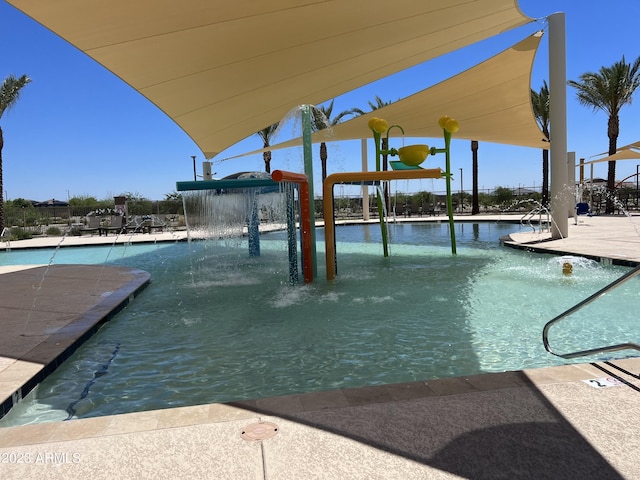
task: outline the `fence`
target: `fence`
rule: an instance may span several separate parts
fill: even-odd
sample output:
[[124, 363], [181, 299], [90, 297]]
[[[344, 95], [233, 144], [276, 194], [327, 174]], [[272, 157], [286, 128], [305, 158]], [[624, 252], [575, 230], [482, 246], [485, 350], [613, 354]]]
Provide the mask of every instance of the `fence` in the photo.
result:
[[[408, 193], [394, 188], [392, 183], [391, 190], [386, 193], [387, 201], [387, 208], [390, 213], [407, 216], [416, 215], [438, 215], [446, 213], [446, 191], [442, 190], [427, 192]], [[537, 203], [541, 201], [541, 187], [500, 187], [489, 189], [478, 189], [478, 200], [480, 211], [484, 213], [499, 212], [507, 208], [511, 211], [529, 211], [532, 202]], [[362, 194], [356, 191], [359, 187], [351, 187], [347, 193], [342, 189], [337, 189], [334, 193], [334, 206], [336, 218], [347, 218], [362, 215]], [[461, 213], [470, 213], [472, 205], [472, 190], [454, 190], [452, 192], [452, 204], [455, 211]], [[371, 216], [377, 216], [375, 193], [369, 193], [369, 207]], [[316, 212], [320, 213], [321, 206], [320, 201], [316, 198]]]
[[[5, 205], [5, 226], [34, 227], [39, 227], [53, 225], [70, 225], [84, 222], [89, 213], [103, 210], [110, 211], [113, 207], [107, 208], [92, 206], [14, 206], [9, 201]], [[130, 215], [182, 215], [182, 201], [146, 201], [144, 202], [133, 202], [128, 210]]]

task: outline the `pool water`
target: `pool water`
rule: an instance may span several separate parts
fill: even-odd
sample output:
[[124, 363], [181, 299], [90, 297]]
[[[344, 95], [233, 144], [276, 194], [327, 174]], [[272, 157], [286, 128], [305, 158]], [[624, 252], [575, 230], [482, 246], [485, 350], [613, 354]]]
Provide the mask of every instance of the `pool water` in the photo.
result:
[[[522, 227], [504, 223], [456, 224], [458, 255], [451, 255], [448, 224], [391, 224], [391, 257], [383, 258], [378, 225], [339, 226], [336, 230], [338, 277], [333, 283], [324, 281], [323, 231], [318, 229], [318, 281], [308, 285], [289, 285], [284, 232], [262, 235], [260, 258], [249, 258], [244, 241], [199, 242], [105, 247], [61, 248], [56, 252], [52, 263], [125, 264], [151, 272], [152, 283], [136, 300], [103, 327], [0, 422], [4, 426], [261, 397], [538, 367], [568, 363], [545, 352], [540, 335], [546, 322], [623, 274], [627, 269], [573, 257], [573, 276], [562, 276], [563, 258], [517, 251], [500, 246], [498, 238]], [[639, 331], [634, 307], [640, 298], [636, 278], [577, 313], [551, 331], [551, 344], [559, 353], [638, 339]], [[3, 251], [0, 264], [48, 263], [53, 251]]]

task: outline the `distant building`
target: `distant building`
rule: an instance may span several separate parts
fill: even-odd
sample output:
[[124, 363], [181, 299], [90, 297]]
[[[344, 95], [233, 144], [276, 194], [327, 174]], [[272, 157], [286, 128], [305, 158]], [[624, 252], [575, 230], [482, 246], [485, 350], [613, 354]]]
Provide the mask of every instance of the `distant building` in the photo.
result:
[[31, 201], [34, 206], [37, 207], [64, 207], [69, 206], [68, 202], [63, 201], [52, 198], [52, 199], [47, 200], [40, 202]]
[[521, 187], [517, 187], [519, 188], [515, 188], [511, 189], [514, 196], [528, 196], [537, 193], [539, 193], [534, 190]]

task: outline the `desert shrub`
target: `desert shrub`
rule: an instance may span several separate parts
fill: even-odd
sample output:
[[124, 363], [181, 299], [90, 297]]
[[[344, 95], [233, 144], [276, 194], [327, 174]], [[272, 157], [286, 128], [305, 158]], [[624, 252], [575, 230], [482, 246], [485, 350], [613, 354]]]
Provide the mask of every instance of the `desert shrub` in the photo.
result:
[[51, 236], [61, 236], [62, 234], [60, 228], [53, 226], [50, 227], [46, 229], [46, 235]]
[[10, 230], [10, 240], [20, 240], [31, 239], [33, 236], [32, 232], [31, 232], [20, 227], [12, 227]]

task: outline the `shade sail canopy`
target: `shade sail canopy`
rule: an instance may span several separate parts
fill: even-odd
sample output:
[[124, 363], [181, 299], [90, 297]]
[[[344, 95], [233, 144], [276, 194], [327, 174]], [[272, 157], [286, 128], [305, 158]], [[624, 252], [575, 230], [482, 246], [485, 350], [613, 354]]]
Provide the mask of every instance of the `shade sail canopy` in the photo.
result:
[[[617, 147], [616, 154], [623, 150], [633, 149], [640, 150], [640, 141], [638, 141], [621, 147]], [[606, 152], [602, 152], [598, 154], [591, 156], [594, 157], [598, 157], [606, 155], [608, 155], [608, 151]], [[594, 160], [598, 162], [603, 160]]]
[[376, 80], [531, 21], [519, 10], [516, 0], [442, 0], [436, 1], [396, 0], [392, 5], [386, 0], [237, 0], [224, 2], [207, 0], [112, 0], [108, 2], [89, 2], [85, 0], [6, 0], [65, 39], [118, 76], [154, 103], [184, 129], [208, 158], [237, 142], [278, 121], [296, 105], [321, 103]]
[[627, 149], [631, 149], [631, 148], [640, 150], [640, 141], [639, 141], [632, 143], [619, 148], [618, 149], [618, 150]]
[[[403, 128], [406, 137], [433, 137], [442, 139], [443, 133], [437, 122], [440, 117], [447, 115], [458, 120], [461, 129], [453, 136], [456, 138], [549, 149], [549, 143], [545, 139], [534, 117], [531, 104], [531, 71], [535, 54], [542, 34], [537, 33], [480, 64], [438, 84], [399, 101], [334, 126], [330, 131], [321, 131], [313, 134], [313, 141], [340, 141], [371, 137], [371, 132], [367, 124], [372, 117], [384, 118], [390, 124], [398, 124]], [[268, 147], [268, 151], [300, 144], [300, 138]], [[401, 135], [400, 129], [391, 129], [390, 136]], [[250, 153], [259, 153], [262, 149]]]
[[634, 149], [630, 147], [632, 147], [640, 142], [636, 142], [635, 144], [631, 144], [627, 146], [618, 149], [615, 154], [610, 155], [579, 164], [577, 165], [587, 165], [596, 163], [613, 161], [628, 160], [635, 160], [640, 159], [640, 151]]

